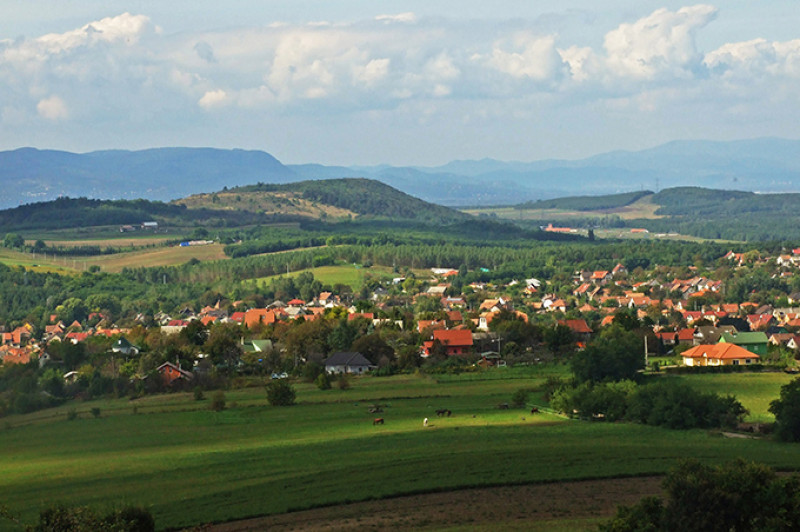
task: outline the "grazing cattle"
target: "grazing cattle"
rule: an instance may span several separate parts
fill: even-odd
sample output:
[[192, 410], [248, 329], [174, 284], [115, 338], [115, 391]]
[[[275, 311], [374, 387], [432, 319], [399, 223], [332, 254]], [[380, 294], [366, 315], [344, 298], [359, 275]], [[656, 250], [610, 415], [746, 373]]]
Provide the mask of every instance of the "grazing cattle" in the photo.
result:
[[533, 407], [531, 410], [531, 414], [535, 414], [540, 412], [541, 411], [537, 408], [539, 407]]
[[453, 414], [452, 413], [449, 409], [440, 409], [435, 411], [438, 417], [446, 416], [449, 417]]
[[384, 419], [382, 418], [375, 418], [373, 421], [373, 425], [383, 425], [384, 423]]
[[498, 408], [502, 410], [505, 410], [509, 409], [509, 404], [507, 403], [502, 403], [498, 405]]
[[383, 411], [383, 409], [379, 406], [374, 406], [370, 408], [369, 409], [369, 413], [382, 413]]

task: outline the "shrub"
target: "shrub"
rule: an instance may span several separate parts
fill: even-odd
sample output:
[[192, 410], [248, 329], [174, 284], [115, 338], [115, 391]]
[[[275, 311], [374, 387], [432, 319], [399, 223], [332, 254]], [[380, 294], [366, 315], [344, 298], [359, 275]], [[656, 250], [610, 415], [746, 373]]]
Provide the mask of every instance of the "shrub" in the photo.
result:
[[72, 421], [78, 418], [78, 414], [76, 410], [73, 408], [67, 412], [66, 416], [68, 421]]
[[99, 418], [101, 414], [101, 412], [100, 408], [96, 407], [92, 407], [90, 411], [91, 411], [92, 416], [95, 418]]
[[771, 402], [769, 409], [770, 412], [775, 415], [775, 432], [778, 438], [784, 441], [800, 442], [800, 379], [796, 379], [781, 388], [779, 398]]
[[660, 530], [705, 531], [756, 530], [797, 530], [800, 525], [800, 480], [797, 476], [789, 477], [779, 477], [767, 466], [746, 462], [740, 459], [720, 466], [711, 466], [695, 460], [686, 460], [668, 474], [663, 483], [666, 498], [664, 502], [654, 497], [646, 497], [632, 507], [620, 507], [615, 518], [600, 526], [600, 531], [615, 532], [638, 530], [656, 531]]
[[325, 371], [319, 374], [315, 380], [317, 387], [321, 390], [327, 390], [331, 389], [331, 384], [329, 376]]
[[350, 388], [350, 381], [349, 376], [344, 373], [340, 373], [337, 378], [337, 385], [340, 390], [344, 391]]
[[201, 401], [205, 399], [205, 397], [202, 389], [198, 386], [194, 388], [193, 392], [193, 396], [195, 401]]
[[39, 523], [35, 526], [30, 528], [33, 532], [54, 532], [58, 531], [83, 532], [151, 532], [155, 530], [155, 521], [148, 510], [136, 507], [128, 507], [112, 511], [105, 515], [101, 515], [96, 511], [88, 507], [82, 506], [69, 507], [60, 505], [46, 509], [40, 513]]
[[284, 379], [272, 380], [266, 387], [267, 399], [271, 406], [289, 406], [295, 404], [296, 393], [293, 387]]
[[217, 412], [224, 410], [226, 406], [226, 401], [224, 393], [220, 389], [213, 394], [210, 406], [210, 409]]
[[512, 406], [520, 408], [525, 406], [528, 400], [530, 391], [526, 389], [519, 389], [511, 396], [511, 402]]

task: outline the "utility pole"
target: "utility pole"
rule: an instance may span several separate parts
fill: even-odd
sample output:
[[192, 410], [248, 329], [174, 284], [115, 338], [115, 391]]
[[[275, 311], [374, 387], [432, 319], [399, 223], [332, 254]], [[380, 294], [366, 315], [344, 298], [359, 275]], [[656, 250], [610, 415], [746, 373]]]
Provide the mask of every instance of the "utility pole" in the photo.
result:
[[644, 349], [645, 365], [645, 369], [647, 368], [648, 362], [648, 347], [647, 336], [645, 335], [643, 339], [644, 339]]

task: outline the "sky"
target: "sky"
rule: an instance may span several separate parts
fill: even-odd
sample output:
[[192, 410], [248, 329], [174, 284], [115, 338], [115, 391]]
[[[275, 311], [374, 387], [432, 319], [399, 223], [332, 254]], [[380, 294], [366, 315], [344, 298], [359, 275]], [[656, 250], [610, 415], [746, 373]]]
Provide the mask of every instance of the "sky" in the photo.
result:
[[730, 140], [763, 137], [800, 138], [800, 12], [796, 0], [729, 0], [714, 5], [667, 1], [437, 0], [433, 1], [351, 0], [174, 1], [152, 0], [0, 0], [0, 151], [29, 146], [78, 152], [170, 146], [200, 146], [265, 150], [285, 163], [435, 165], [461, 159], [537, 160], [555, 158], [576, 159], [611, 150], [637, 150], [680, 139]]

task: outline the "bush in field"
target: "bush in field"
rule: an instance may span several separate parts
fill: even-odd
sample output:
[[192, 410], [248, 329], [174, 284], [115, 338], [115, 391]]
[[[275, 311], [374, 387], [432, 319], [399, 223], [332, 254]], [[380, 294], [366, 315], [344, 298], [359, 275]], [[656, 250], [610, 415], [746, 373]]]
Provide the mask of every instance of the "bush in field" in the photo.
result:
[[276, 379], [267, 384], [266, 389], [268, 402], [273, 406], [289, 406], [295, 404], [296, 393], [293, 387], [284, 379]]
[[640, 387], [633, 393], [629, 401], [626, 417], [632, 421], [674, 429], [725, 427], [735, 426], [743, 417], [746, 411], [739, 401], [731, 396], [722, 397], [712, 393], [704, 393], [696, 390], [688, 385], [667, 380]]
[[88, 507], [80, 506], [75, 507], [55, 506], [41, 512], [38, 524], [28, 529], [34, 532], [149, 532], [155, 531], [155, 522], [149, 511], [143, 508], [131, 507], [115, 510], [103, 515]]
[[340, 373], [337, 378], [337, 385], [340, 390], [344, 391], [350, 388], [350, 380], [348, 375], [344, 373]]
[[226, 406], [226, 399], [224, 394], [220, 389], [213, 394], [212, 399], [210, 405], [210, 409], [218, 412], [224, 410]]
[[775, 432], [778, 438], [782, 440], [795, 442], [800, 441], [800, 379], [796, 379], [781, 388], [779, 398], [771, 402], [769, 410], [775, 417]]
[[689, 532], [768, 531], [790, 531], [800, 529], [800, 476], [779, 477], [768, 466], [747, 462], [741, 459], [719, 466], [711, 466], [695, 460], [686, 460], [670, 472], [664, 481], [665, 501], [655, 497], [647, 497], [631, 507], [620, 507], [615, 517], [600, 526], [600, 530], [606, 532], [677, 530]]
[[331, 384], [329, 376], [326, 372], [322, 372], [316, 377], [315, 382], [316, 386], [321, 390], [327, 390], [331, 389]]
[[530, 392], [526, 389], [522, 388], [515, 391], [512, 396], [511, 401], [512, 406], [519, 408], [524, 407], [528, 400]]

